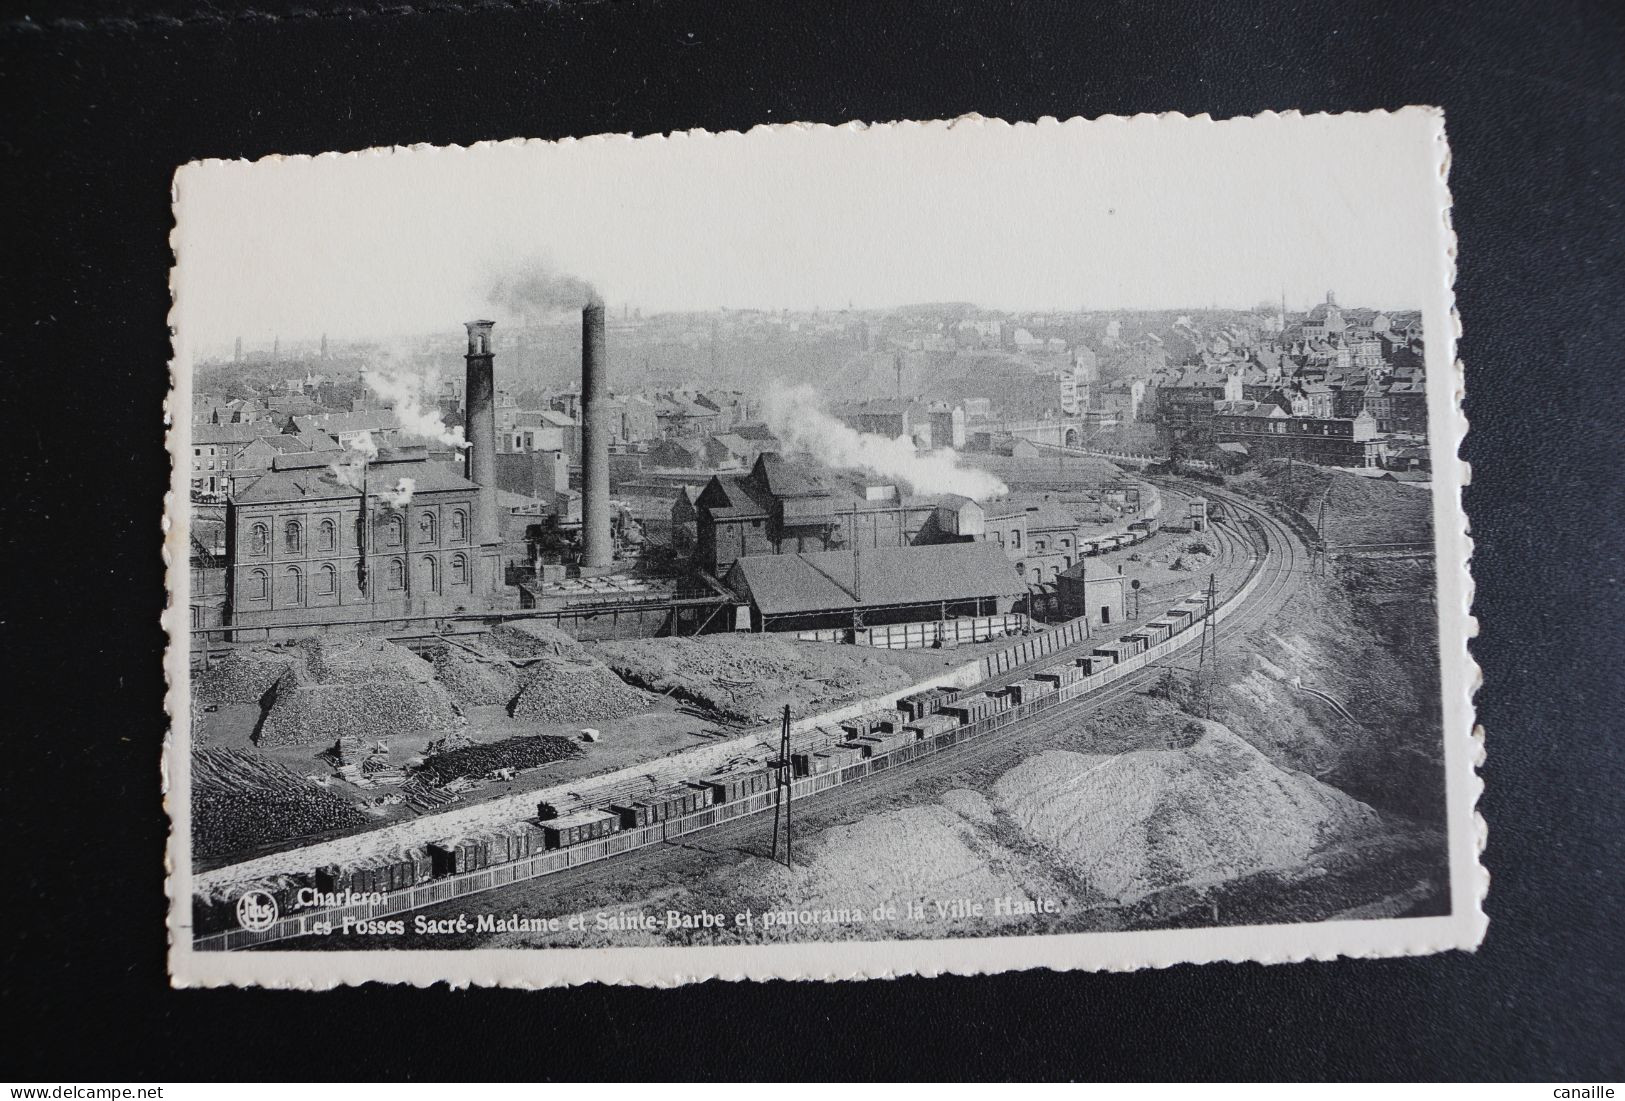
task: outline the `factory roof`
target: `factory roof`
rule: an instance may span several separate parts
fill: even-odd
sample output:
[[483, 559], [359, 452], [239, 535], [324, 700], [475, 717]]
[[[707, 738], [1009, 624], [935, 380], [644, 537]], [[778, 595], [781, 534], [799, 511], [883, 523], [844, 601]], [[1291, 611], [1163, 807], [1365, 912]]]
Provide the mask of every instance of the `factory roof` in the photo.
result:
[[1001, 548], [995, 544], [980, 541], [863, 550], [856, 574], [861, 577], [861, 593], [854, 589], [854, 554], [842, 551], [750, 556], [737, 559], [727, 576], [727, 583], [766, 615], [781, 615], [888, 605], [960, 601], [971, 598], [1021, 595], [1028, 592]]
[[805, 465], [787, 462], [777, 452], [762, 452], [758, 458], [752, 473], [759, 472], [769, 492], [776, 498], [813, 496], [826, 494], [831, 491], [822, 481], [815, 470]]
[[[335, 455], [317, 453], [292, 456], [277, 456], [273, 461], [273, 468], [234, 498], [234, 505], [242, 505], [329, 499], [355, 499], [358, 491], [337, 479], [330, 467]], [[476, 485], [465, 478], [454, 465], [429, 461], [420, 454], [407, 451], [404, 458], [393, 458], [389, 452], [382, 452], [379, 459], [369, 464], [369, 488], [384, 489], [405, 476], [413, 479], [415, 493], [478, 489]]]
[[712, 478], [701, 495], [705, 497], [705, 507], [715, 519], [728, 519], [766, 518], [769, 514], [770, 503], [759, 498], [748, 474], [716, 474]]
[[246, 444], [257, 438], [278, 434], [281, 428], [270, 422], [243, 423], [234, 422], [221, 424], [205, 423], [193, 425], [191, 443], [196, 446], [235, 444]]
[[1072, 529], [1077, 527], [1079, 522], [1076, 516], [1050, 498], [1010, 497], [984, 503], [983, 507], [987, 518], [991, 520], [1004, 519], [1023, 515], [1027, 516], [1029, 530], [1035, 531]]

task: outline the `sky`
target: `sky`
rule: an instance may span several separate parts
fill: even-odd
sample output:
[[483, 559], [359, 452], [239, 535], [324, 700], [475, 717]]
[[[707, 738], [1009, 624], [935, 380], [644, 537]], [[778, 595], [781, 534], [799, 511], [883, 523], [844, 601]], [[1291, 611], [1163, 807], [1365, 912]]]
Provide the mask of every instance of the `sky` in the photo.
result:
[[1010, 125], [990, 120], [860, 127], [760, 128], [747, 132], [488, 144], [465, 149], [413, 148], [253, 162], [200, 162], [176, 176], [176, 323], [185, 345], [198, 348], [244, 341], [383, 338], [453, 327], [474, 316], [501, 316], [489, 290], [497, 277], [535, 263], [594, 282], [610, 305], [666, 310], [883, 308], [926, 301], [965, 301], [1003, 310], [1246, 307], [1285, 295], [1291, 309], [1305, 309], [1334, 289], [1343, 304], [1413, 309], [1433, 299], [1443, 273], [1440, 122], [1421, 109], [1387, 114], [1213, 120], [1172, 116]]

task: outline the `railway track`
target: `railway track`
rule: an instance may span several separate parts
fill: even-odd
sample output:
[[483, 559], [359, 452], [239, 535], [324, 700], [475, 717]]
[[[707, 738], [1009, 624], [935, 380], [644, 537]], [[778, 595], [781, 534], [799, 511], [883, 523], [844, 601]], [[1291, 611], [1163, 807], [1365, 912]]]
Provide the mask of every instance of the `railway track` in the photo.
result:
[[[912, 784], [949, 774], [1032, 743], [1039, 743], [1074, 724], [1078, 719], [1139, 693], [1169, 667], [1191, 667], [1197, 659], [1181, 650], [1102, 689], [1006, 729], [961, 745], [953, 751], [937, 754], [817, 794], [803, 813], [827, 814], [847, 810]], [[684, 838], [482, 892], [487, 909], [506, 909], [501, 900], [523, 899], [526, 908], [547, 909], [547, 899], [648, 876], [655, 880], [664, 866], [691, 853], [762, 847], [756, 844], [774, 828], [767, 814], [757, 814], [724, 822]], [[1302, 575], [1306, 553], [1286, 524], [1243, 499], [1203, 487], [1246, 518], [1245, 533], [1213, 528], [1214, 537], [1237, 556], [1225, 569], [1240, 576], [1227, 590], [1234, 594], [1256, 568], [1264, 574], [1260, 585], [1223, 620], [1223, 632], [1246, 630], [1272, 617], [1293, 595]], [[467, 895], [414, 911], [432, 919], [467, 911]], [[264, 947], [273, 950], [333, 946], [329, 937], [284, 940]], [[1060, 659], [1066, 651], [1059, 651], [1045, 660]]]

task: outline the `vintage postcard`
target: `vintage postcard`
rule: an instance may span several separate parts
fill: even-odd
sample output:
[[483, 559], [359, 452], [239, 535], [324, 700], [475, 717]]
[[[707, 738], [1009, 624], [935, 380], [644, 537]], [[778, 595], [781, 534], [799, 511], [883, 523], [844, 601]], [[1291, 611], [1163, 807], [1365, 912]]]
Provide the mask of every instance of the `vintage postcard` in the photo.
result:
[[167, 506], [171, 968], [176, 984], [320, 988], [365, 981], [542, 986], [593, 981], [666, 985], [715, 977], [812, 979], [1414, 954], [1476, 947], [1485, 932], [1466, 535], [1444, 116], [1433, 108], [1353, 115], [916, 122], [385, 150], [184, 166], [175, 178], [172, 494]]

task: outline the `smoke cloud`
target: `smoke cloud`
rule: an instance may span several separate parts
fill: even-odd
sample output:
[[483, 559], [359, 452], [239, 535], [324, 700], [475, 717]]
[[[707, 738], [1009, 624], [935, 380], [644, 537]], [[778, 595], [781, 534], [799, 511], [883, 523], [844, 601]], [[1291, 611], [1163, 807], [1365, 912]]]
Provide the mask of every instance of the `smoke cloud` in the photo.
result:
[[493, 307], [526, 321], [540, 319], [553, 315], [579, 310], [587, 305], [602, 303], [602, 298], [591, 283], [578, 277], [557, 272], [543, 262], [533, 261], [496, 279], [490, 288], [489, 297]]
[[764, 404], [765, 422], [790, 452], [807, 454], [829, 467], [858, 468], [907, 484], [913, 492], [925, 495], [957, 494], [980, 501], [1008, 493], [1006, 485], [987, 471], [961, 465], [958, 454], [949, 448], [921, 454], [907, 438], [892, 439], [855, 430], [824, 411], [815, 391], [807, 385], [793, 388], [775, 387], [768, 392]]
[[367, 386], [390, 406], [405, 433], [427, 438], [460, 449], [468, 448], [469, 444], [461, 427], [447, 427], [441, 418], [436, 402], [440, 384], [438, 371], [431, 369], [422, 375], [371, 370], [364, 371], [362, 377]]
[[411, 501], [415, 488], [415, 479], [408, 477], [400, 477], [393, 489], [381, 490], [377, 495], [378, 499], [388, 508], [393, 509], [405, 508]]
[[329, 471], [338, 482], [358, 491], [363, 490], [366, 464], [377, 458], [378, 449], [370, 433], [364, 431], [348, 443], [342, 457], [329, 467]]

